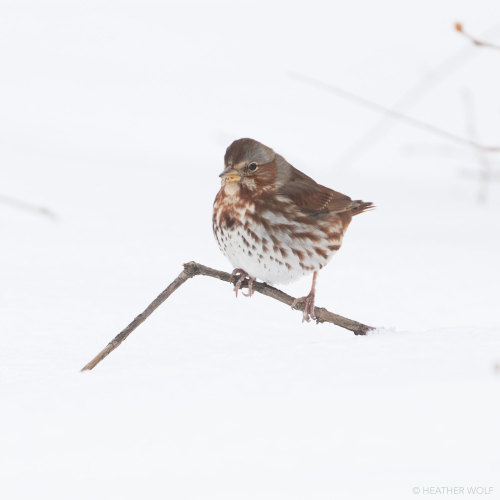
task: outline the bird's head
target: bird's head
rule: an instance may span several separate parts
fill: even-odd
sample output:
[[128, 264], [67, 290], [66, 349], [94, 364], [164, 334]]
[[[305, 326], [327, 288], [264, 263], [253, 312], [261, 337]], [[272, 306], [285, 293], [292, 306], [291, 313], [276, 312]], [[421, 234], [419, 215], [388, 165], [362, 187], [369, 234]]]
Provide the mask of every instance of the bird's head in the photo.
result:
[[265, 189], [272, 186], [276, 177], [276, 160], [278, 156], [272, 149], [255, 140], [247, 138], [235, 140], [227, 149], [224, 158], [225, 168], [220, 175], [223, 186], [234, 185], [243, 186], [252, 191], [258, 189]]

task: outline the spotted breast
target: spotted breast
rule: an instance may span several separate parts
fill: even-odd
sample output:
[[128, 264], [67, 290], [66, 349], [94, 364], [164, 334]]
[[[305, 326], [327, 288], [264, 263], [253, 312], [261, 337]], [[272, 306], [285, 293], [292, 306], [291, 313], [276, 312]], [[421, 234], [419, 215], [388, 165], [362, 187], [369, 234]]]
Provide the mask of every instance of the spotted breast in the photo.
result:
[[327, 220], [320, 220], [316, 217], [298, 214], [292, 203], [281, 196], [271, 201], [264, 196], [253, 196], [243, 188], [230, 184], [226, 184], [219, 193], [214, 205], [213, 228], [216, 239], [221, 250], [235, 268], [244, 269], [248, 274], [269, 284], [288, 283], [324, 267], [333, 255], [340, 247], [345, 229], [351, 218], [345, 216]]

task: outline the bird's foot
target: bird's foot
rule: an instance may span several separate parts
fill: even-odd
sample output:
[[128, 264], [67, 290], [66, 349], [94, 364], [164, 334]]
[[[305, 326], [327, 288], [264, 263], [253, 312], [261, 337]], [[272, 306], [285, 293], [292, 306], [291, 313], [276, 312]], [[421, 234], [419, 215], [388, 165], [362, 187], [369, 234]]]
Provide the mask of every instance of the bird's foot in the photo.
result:
[[232, 271], [231, 276], [234, 277], [238, 275], [239, 277], [235, 284], [233, 289], [237, 298], [239, 291], [244, 280], [248, 277], [248, 293], [243, 293], [244, 296], [250, 297], [254, 294], [253, 285], [255, 278], [252, 278], [247, 272], [239, 268], [237, 268]]
[[316, 319], [314, 308], [314, 303], [315, 295], [312, 291], [308, 296], [303, 297], [294, 299], [294, 300], [291, 306], [294, 310], [297, 304], [304, 302], [304, 305], [302, 322], [306, 321], [308, 322], [312, 319]]

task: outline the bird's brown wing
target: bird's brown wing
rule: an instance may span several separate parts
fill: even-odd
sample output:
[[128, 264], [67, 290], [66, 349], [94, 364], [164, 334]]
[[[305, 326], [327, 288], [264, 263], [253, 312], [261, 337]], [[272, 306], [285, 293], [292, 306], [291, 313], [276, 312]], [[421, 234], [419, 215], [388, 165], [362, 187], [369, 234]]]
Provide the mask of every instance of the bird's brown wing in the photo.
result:
[[353, 202], [350, 197], [321, 185], [303, 173], [292, 167], [291, 175], [285, 184], [279, 188], [278, 193], [282, 196], [289, 198], [301, 211], [309, 215], [317, 215], [330, 212], [339, 213], [351, 210], [353, 207]]

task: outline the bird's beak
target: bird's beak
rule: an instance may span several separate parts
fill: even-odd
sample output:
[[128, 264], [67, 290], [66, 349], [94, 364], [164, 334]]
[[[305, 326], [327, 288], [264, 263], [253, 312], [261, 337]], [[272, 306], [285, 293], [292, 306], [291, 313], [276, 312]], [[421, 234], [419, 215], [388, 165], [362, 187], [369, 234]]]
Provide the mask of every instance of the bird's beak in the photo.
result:
[[229, 166], [223, 170], [223, 172], [219, 175], [225, 183], [238, 182], [241, 178], [241, 177], [237, 170]]

